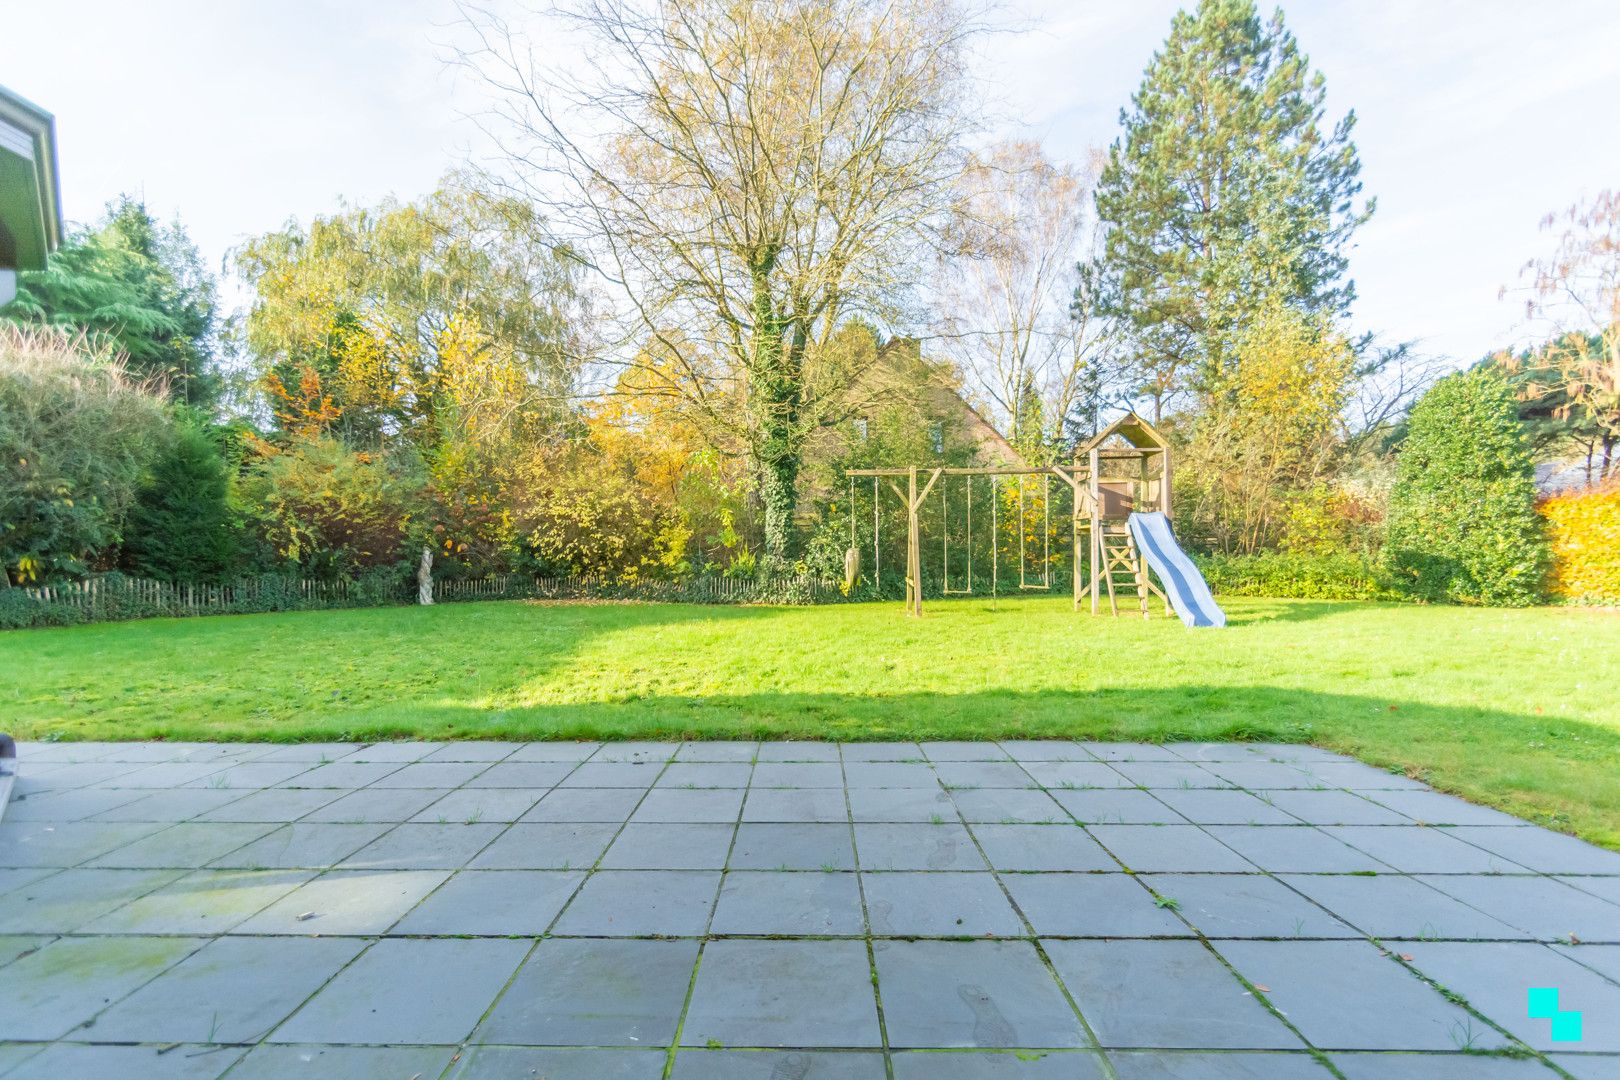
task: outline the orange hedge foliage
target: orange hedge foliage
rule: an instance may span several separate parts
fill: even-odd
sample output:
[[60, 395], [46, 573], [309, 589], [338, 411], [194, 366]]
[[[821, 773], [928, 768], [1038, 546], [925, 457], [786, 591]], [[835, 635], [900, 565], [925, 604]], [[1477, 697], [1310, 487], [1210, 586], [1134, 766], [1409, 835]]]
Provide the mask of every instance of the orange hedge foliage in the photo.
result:
[[1571, 599], [1592, 603], [1620, 603], [1620, 482], [1611, 482], [1601, 487], [1576, 494], [1548, 498], [1541, 504], [1541, 511], [1549, 523], [1555, 559], [1554, 588], [1557, 593]]

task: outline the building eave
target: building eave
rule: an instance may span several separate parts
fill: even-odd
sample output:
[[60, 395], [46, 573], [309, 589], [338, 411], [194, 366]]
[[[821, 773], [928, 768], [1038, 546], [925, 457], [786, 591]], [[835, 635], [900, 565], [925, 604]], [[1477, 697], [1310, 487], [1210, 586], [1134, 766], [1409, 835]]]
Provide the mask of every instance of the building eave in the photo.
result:
[[18, 175], [30, 178], [32, 191], [23, 194], [19, 202], [32, 202], [28, 208], [0, 206], [0, 211], [7, 215], [6, 225], [11, 229], [17, 253], [15, 269], [36, 270], [44, 268], [46, 256], [60, 246], [64, 234], [54, 116], [0, 85], [0, 154], [12, 161]]

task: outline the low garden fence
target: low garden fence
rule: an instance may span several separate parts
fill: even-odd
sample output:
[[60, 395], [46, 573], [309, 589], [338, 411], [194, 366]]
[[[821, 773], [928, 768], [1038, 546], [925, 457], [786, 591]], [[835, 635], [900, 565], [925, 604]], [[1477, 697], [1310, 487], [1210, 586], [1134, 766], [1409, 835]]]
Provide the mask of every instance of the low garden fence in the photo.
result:
[[[321, 581], [263, 574], [227, 584], [209, 585], [165, 582], [112, 574], [66, 583], [0, 589], [0, 630], [145, 618], [403, 605], [417, 603], [415, 578], [393, 573], [376, 573], [354, 580]], [[482, 578], [448, 578], [434, 582], [435, 602], [467, 602], [511, 599], [587, 599], [720, 604], [774, 603], [807, 604], [845, 601], [841, 581], [808, 575], [744, 578], [697, 576], [674, 580], [625, 581], [593, 576], [539, 577], [509, 573]]]

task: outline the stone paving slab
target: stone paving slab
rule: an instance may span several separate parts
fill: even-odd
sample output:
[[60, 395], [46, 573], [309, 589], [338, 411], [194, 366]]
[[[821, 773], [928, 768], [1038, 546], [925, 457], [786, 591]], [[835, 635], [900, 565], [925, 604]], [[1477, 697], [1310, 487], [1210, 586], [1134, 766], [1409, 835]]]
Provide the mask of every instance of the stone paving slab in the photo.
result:
[[[1620, 1077], [1620, 856], [1427, 789], [1411, 779], [1308, 746], [1014, 742], [379, 743], [23, 745], [13, 802], [0, 829], [0, 1079], [524, 1077], [552, 1080], [1000, 1080], [1516, 1079], [1521, 1076]], [[1528, 987], [1559, 986], [1561, 1005], [1587, 1015], [1581, 1043], [1552, 1042], [1549, 1022], [1527, 1017]]]
[[1199, 941], [1048, 941], [1044, 948], [1104, 1047], [1295, 1049], [1301, 1041], [1225, 968], [1218, 956]]
[[1157, 1051], [1153, 1052], [1120, 1052], [1109, 1056], [1119, 1080], [1327, 1080], [1333, 1074], [1316, 1059], [1306, 1054], [1289, 1052], [1256, 1053], [1239, 1051], [1222, 1053]]
[[763, 1047], [880, 1047], [882, 1043], [868, 954], [863, 942], [814, 940], [780, 941], [720, 940], [705, 947], [682, 1031], [682, 1045], [699, 1047], [715, 1045]]

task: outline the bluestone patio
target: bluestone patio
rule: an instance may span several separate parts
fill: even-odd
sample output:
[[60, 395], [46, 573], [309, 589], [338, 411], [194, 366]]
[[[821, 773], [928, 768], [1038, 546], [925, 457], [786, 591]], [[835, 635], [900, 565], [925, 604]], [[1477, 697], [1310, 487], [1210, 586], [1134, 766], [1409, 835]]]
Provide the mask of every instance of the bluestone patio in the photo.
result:
[[[546, 1078], [550, 1080], [974, 1080], [981, 1078], [1472, 1080], [1620, 1077], [1620, 856], [1430, 790], [1416, 782], [1311, 747], [1237, 744], [957, 743], [410, 743], [352, 744], [38, 743], [21, 747], [18, 788], [0, 826], [0, 1077], [24, 1078]], [[1559, 1010], [1582, 1014], [1581, 1037], [1526, 1008], [1530, 988], [1557, 988]]]

